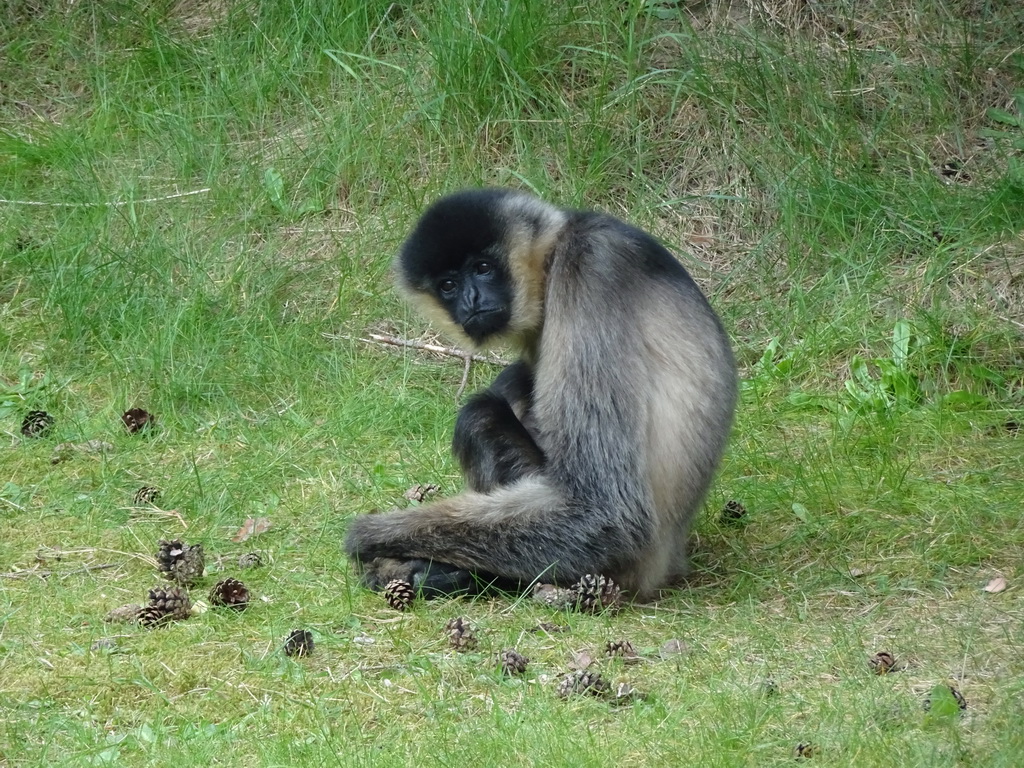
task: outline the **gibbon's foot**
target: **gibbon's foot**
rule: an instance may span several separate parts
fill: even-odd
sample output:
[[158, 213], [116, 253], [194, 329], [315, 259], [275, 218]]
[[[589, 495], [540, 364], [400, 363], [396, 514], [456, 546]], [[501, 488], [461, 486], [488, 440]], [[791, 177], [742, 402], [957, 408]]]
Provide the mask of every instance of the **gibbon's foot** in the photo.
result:
[[428, 599], [445, 596], [466, 595], [477, 595], [501, 591], [518, 591], [519, 585], [491, 575], [475, 573], [452, 565], [419, 559], [403, 560], [391, 558], [375, 558], [362, 563], [362, 584], [371, 590], [380, 591], [392, 580], [397, 579], [412, 584], [418, 596]]

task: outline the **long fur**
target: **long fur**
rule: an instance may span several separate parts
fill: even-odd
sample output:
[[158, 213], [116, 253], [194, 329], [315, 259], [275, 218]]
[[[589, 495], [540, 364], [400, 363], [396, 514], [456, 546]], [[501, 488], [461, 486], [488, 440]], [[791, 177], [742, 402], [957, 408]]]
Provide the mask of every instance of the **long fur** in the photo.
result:
[[[376, 559], [431, 561], [526, 583], [537, 578], [566, 584], [586, 573], [604, 573], [642, 599], [684, 574], [689, 529], [715, 473], [731, 427], [737, 392], [736, 372], [727, 337], [706, 299], [677, 260], [647, 234], [606, 215], [562, 210], [521, 193], [487, 191], [487, 208], [503, 235], [500, 251], [514, 287], [513, 315], [507, 335], [520, 346], [534, 376], [529, 432], [544, 456], [543, 465], [512, 483], [483, 493], [471, 491], [412, 510], [358, 518], [350, 526], [345, 550], [368, 569]], [[411, 285], [399, 265], [399, 286], [451, 330], [451, 321], [422, 285]]]

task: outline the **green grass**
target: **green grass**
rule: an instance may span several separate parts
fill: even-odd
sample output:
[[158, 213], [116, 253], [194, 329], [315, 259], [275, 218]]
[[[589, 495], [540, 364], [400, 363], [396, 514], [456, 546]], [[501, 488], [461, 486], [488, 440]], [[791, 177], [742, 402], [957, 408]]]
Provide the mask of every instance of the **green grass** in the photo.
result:
[[[790, 765], [797, 743], [815, 743], [814, 765], [1013, 765], [1024, 751], [1023, 439], [1005, 425], [1024, 421], [1024, 12], [1011, 3], [963, 2], [760, 3], [322, 2], [8, 2], [0, 14], [0, 420], [6, 443], [0, 461], [0, 765]], [[462, 362], [360, 343], [369, 331], [428, 337], [390, 291], [389, 259], [423, 205], [446, 190], [483, 183], [529, 188], [558, 203], [600, 208], [644, 226], [676, 249], [724, 316], [744, 372], [743, 401], [730, 450], [694, 539], [694, 578], [656, 603], [602, 616], [561, 616], [528, 601], [435, 601], [401, 615], [358, 586], [339, 549], [351, 516], [404, 504], [403, 491], [420, 481], [457, 493], [459, 474], [448, 452]], [[257, 599], [244, 614], [210, 611], [158, 631], [103, 623], [103, 615], [160, 582], [151, 559], [162, 537], [204, 544], [211, 562], [206, 587], [225, 574], [244, 577]], [[599, 662], [609, 679], [630, 681], [648, 697], [627, 707], [587, 698], [562, 702], [553, 691], [574, 653], [624, 636], [643, 651], [644, 663]], [[478, 625], [482, 647], [469, 655], [449, 652], [441, 628], [455, 614]], [[969, 700], [963, 717], [922, 710], [926, 694], [951, 680]], [[525, 679], [502, 680], [492, 655], [512, 645], [533, 659]], [[125, 435], [118, 417], [136, 404], [156, 413], [159, 429], [147, 437]], [[27, 409], [46, 409], [58, 420], [52, 437], [23, 440], [19, 427]], [[317, 651], [304, 660], [283, 657], [282, 639], [297, 626], [313, 630]], [[50, 462], [60, 442], [108, 441], [112, 449]], [[908, 669], [877, 678], [866, 664], [876, 650], [891, 650]], [[274, 527], [244, 544], [230, 540], [248, 516], [268, 516]], [[131, 497], [142, 484], [161, 487], [160, 509], [135, 509]], [[740, 499], [750, 511], [738, 527], [717, 519], [725, 500]], [[252, 548], [265, 554], [265, 568], [237, 573], [232, 558]], [[469, 388], [485, 387], [498, 368], [475, 364]], [[568, 622], [566, 634], [530, 633], [539, 620]], [[658, 650], [671, 638], [686, 642], [686, 653], [664, 656]], [[1010, 587], [993, 595], [981, 589], [999, 573]]]

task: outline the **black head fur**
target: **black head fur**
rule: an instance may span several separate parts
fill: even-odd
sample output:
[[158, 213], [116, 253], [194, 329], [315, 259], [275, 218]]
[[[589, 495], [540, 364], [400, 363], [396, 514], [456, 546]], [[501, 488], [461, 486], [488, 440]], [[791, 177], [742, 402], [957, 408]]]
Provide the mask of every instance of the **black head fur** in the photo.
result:
[[509, 190], [492, 189], [472, 189], [458, 192], [440, 199], [427, 209], [401, 248], [398, 260], [398, 266], [405, 280], [412, 288], [430, 291], [435, 277], [444, 272], [458, 270], [468, 258], [485, 254], [491, 258], [499, 258], [505, 226], [498, 211], [499, 202], [510, 194]]

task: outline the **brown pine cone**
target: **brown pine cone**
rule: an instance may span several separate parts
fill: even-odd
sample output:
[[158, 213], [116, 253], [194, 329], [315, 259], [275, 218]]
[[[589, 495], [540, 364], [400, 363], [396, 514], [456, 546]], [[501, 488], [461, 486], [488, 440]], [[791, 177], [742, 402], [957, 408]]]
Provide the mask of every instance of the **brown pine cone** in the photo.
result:
[[172, 619], [166, 612], [161, 609], [150, 606], [146, 606], [142, 608], [137, 617], [137, 621], [144, 627], [150, 628], [169, 623]]
[[445, 629], [450, 645], [456, 650], [461, 652], [473, 650], [477, 647], [478, 643], [474, 628], [468, 620], [461, 617], [450, 619], [446, 624]]
[[797, 745], [795, 749], [795, 757], [802, 759], [809, 759], [815, 756], [819, 751], [817, 746], [810, 742], [802, 742]]
[[620, 705], [626, 704], [645, 699], [647, 695], [635, 689], [630, 683], [623, 682], [619, 682], [611, 689], [609, 694], [613, 704]]
[[108, 612], [103, 621], [111, 623], [133, 623], [138, 621], [143, 611], [143, 606], [136, 604], [129, 604], [120, 606]]
[[143, 486], [136, 491], [133, 498], [133, 502], [135, 506], [143, 506], [147, 504], [154, 504], [158, 499], [161, 493], [158, 488], [150, 486]]
[[210, 603], [215, 606], [232, 608], [239, 611], [246, 608], [250, 600], [250, 591], [243, 582], [232, 578], [228, 578], [220, 581], [213, 587], [209, 594]]
[[571, 589], [558, 587], [552, 584], [539, 583], [534, 585], [532, 593], [532, 599], [537, 602], [550, 606], [557, 609], [567, 609], [574, 606], [576, 602], [576, 595]]
[[613, 580], [604, 576], [596, 574], [585, 574], [581, 579], [569, 588], [574, 600], [574, 606], [579, 612], [588, 613], [598, 613], [604, 610], [617, 607], [621, 601], [621, 590]]
[[261, 567], [263, 563], [262, 555], [258, 552], [249, 552], [238, 557], [238, 567], [244, 569]]
[[180, 540], [160, 540], [159, 547], [156, 557], [158, 566], [166, 578], [184, 586], [191, 586], [202, 577], [205, 566], [205, 559], [202, 544], [191, 545], [185, 544]]
[[302, 656], [309, 655], [313, 652], [314, 646], [314, 641], [312, 635], [308, 630], [301, 629], [297, 629], [292, 631], [286, 639], [283, 648], [285, 654], [289, 656]]
[[400, 579], [393, 579], [387, 583], [383, 591], [383, 595], [388, 605], [396, 610], [403, 611], [407, 610], [411, 605], [415, 597], [415, 589], [412, 584], [407, 581]]
[[873, 655], [869, 660], [869, 666], [876, 675], [883, 675], [896, 670], [896, 660], [892, 654], [886, 651], [881, 651]]
[[39, 410], [28, 411], [21, 424], [21, 434], [26, 437], [35, 438], [41, 438], [46, 436], [52, 429], [54, 425], [54, 418], [45, 411]]
[[610, 685], [595, 671], [583, 669], [575, 671], [564, 677], [558, 685], [557, 692], [562, 699], [577, 695], [588, 695], [598, 697], [607, 695], [610, 691]]
[[720, 521], [727, 524], [734, 524], [746, 517], [747, 511], [743, 504], [738, 501], [733, 499], [728, 501], [724, 506], [720, 514]]
[[439, 489], [439, 485], [428, 483], [426, 484], [418, 484], [410, 488], [404, 493], [404, 497], [409, 500], [416, 503], [423, 503], [428, 497], [434, 495]]
[[518, 653], [515, 649], [509, 648], [502, 650], [498, 656], [501, 669], [503, 675], [510, 676], [524, 674], [530, 659]]
[[146, 626], [152, 626], [171, 621], [187, 619], [191, 614], [191, 602], [187, 592], [179, 587], [157, 587], [149, 590], [148, 597], [148, 603], [143, 609], [139, 617], [139, 622]]
[[165, 574], [170, 572], [174, 563], [182, 556], [185, 544], [180, 540], [165, 540], [161, 539], [158, 543], [158, 550], [156, 557], [159, 569]]
[[133, 408], [124, 412], [121, 418], [123, 423], [129, 434], [135, 434], [145, 430], [151, 430], [155, 424], [155, 419], [153, 415], [143, 409], [137, 408]]

